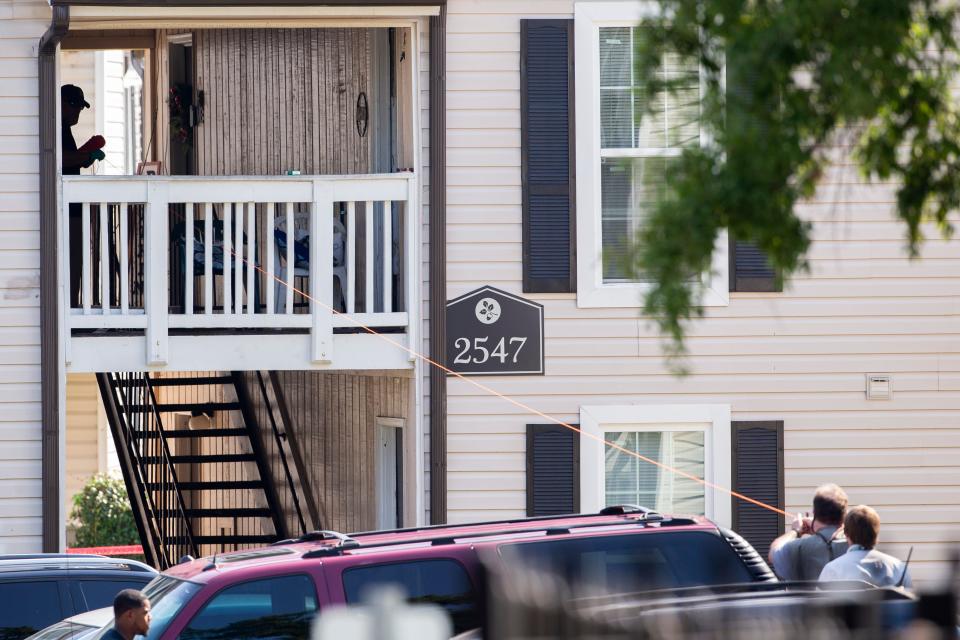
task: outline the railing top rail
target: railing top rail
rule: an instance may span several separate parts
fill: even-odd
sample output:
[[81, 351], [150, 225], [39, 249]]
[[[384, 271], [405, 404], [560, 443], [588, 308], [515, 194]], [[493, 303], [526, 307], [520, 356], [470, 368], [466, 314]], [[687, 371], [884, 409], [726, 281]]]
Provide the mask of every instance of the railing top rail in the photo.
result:
[[415, 178], [415, 173], [391, 174], [280, 176], [63, 176], [62, 181], [64, 202], [145, 202], [153, 200], [159, 196], [169, 202], [310, 202], [321, 196], [338, 201], [367, 200], [406, 200], [410, 185]]
[[158, 183], [223, 182], [257, 182], [261, 181], [293, 183], [322, 181], [327, 182], [388, 181], [394, 180], [403, 181], [413, 181], [416, 176], [415, 172], [397, 172], [399, 173], [326, 175], [322, 174], [298, 175], [240, 175], [218, 176], [179, 176], [157, 175], [65, 175], [60, 177], [64, 184], [73, 184], [94, 181], [102, 184], [114, 182], [119, 183], [142, 182]]

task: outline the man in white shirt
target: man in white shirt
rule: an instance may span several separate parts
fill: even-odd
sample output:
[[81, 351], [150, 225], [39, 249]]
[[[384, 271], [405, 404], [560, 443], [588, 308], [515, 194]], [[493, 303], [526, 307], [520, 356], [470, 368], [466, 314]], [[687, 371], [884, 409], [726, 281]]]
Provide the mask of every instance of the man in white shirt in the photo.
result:
[[905, 564], [896, 558], [875, 549], [880, 529], [880, 520], [876, 511], [869, 506], [860, 505], [848, 509], [844, 521], [844, 531], [850, 546], [845, 554], [826, 564], [819, 577], [820, 581], [839, 580], [861, 580], [878, 587], [897, 586], [912, 587], [912, 583]]

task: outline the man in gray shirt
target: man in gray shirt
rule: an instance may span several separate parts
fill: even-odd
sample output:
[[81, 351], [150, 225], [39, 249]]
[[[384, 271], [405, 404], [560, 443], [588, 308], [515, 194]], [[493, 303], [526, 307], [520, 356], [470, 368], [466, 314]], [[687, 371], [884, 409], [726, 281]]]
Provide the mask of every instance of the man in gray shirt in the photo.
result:
[[770, 547], [769, 559], [774, 571], [781, 579], [789, 581], [802, 580], [818, 580], [825, 565], [847, 552], [847, 542], [844, 537], [842, 525], [848, 501], [847, 496], [843, 489], [834, 484], [827, 484], [817, 488], [813, 501], [813, 519], [799, 516], [793, 521], [791, 530], [774, 540]]
[[865, 504], [849, 508], [844, 521], [844, 530], [850, 544], [847, 553], [828, 563], [820, 574], [820, 580], [856, 580], [863, 581], [878, 587], [899, 586], [911, 588], [912, 584], [905, 563], [896, 558], [875, 549], [880, 529], [880, 518], [875, 510]]

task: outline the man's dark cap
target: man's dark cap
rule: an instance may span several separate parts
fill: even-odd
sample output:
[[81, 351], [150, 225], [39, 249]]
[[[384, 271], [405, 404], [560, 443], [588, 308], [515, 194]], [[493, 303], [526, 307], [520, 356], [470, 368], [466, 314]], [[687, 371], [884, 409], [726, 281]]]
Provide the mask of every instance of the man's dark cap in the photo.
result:
[[83, 90], [79, 87], [71, 84], [61, 86], [61, 101], [82, 108], [90, 108], [90, 104], [85, 101]]

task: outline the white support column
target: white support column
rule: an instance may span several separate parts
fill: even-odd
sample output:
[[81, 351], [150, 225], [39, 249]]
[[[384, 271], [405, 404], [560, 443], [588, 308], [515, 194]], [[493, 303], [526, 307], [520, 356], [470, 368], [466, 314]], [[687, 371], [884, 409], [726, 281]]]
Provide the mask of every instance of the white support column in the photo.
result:
[[245, 266], [246, 270], [246, 276], [247, 314], [252, 315], [256, 313], [255, 278], [259, 276], [256, 272], [256, 202], [250, 202], [245, 205], [247, 209], [247, 258]]
[[231, 214], [232, 204], [228, 202], [223, 202], [223, 211], [222, 222], [223, 228], [222, 233], [223, 239], [222, 244], [223, 248], [222, 265], [223, 263], [222, 285], [223, 307], [223, 315], [227, 316], [231, 314], [231, 302], [232, 296], [231, 289], [231, 272], [230, 267], [232, 259], [232, 251], [230, 229], [231, 231]]
[[127, 202], [120, 202], [119, 207], [119, 262], [120, 278], [119, 282], [120, 292], [120, 303], [121, 315], [127, 315], [129, 312], [129, 253], [128, 220], [129, 211]]
[[349, 201], [347, 205], [347, 228], [346, 251], [346, 266], [347, 270], [346, 287], [346, 313], [351, 314], [355, 313], [356, 281], [356, 209], [355, 202]]
[[194, 203], [188, 201], [185, 205], [185, 254], [184, 259], [185, 263], [184, 302], [186, 315], [193, 315], [194, 311], [193, 305], [194, 291]]
[[392, 202], [388, 200], [383, 203], [383, 219], [384, 223], [383, 240], [383, 313], [390, 313], [393, 311], [392, 302], [392, 282], [393, 254], [392, 225]]
[[233, 258], [234, 293], [235, 297], [233, 306], [234, 312], [238, 315], [243, 314], [244, 292], [243, 269], [243, 259], [244, 252], [243, 239], [245, 208], [245, 203], [237, 201], [235, 209], [235, 240]]
[[275, 272], [275, 237], [274, 233], [275, 221], [275, 202], [270, 202], [266, 204], [266, 215], [265, 236], [263, 240], [266, 246], [265, 269], [266, 267], [265, 290], [264, 298], [265, 304], [265, 314], [273, 314], [275, 311], [274, 296]]
[[[418, 340], [420, 329], [421, 300], [419, 292], [420, 274], [420, 240], [418, 231], [420, 227], [420, 207], [418, 193], [420, 182], [417, 178], [408, 180], [408, 193], [403, 214], [403, 225], [405, 236], [404, 250], [405, 268], [404, 309], [407, 313], [408, 321], [407, 334], [411, 351], [418, 352], [421, 346]], [[412, 352], [409, 356], [410, 361], [417, 361], [416, 356]]]
[[365, 256], [364, 260], [365, 268], [365, 313], [370, 314], [375, 313], [374, 288], [374, 273], [375, 269], [374, 242], [374, 203], [371, 201], [366, 201], [365, 206]]
[[101, 312], [104, 316], [109, 315], [111, 311], [110, 304], [110, 268], [109, 235], [110, 226], [109, 221], [109, 205], [106, 201], [99, 203], [99, 215], [100, 227], [99, 232], [100, 280]]
[[[312, 316], [312, 355], [311, 360], [315, 363], [331, 363], [333, 358], [333, 336], [331, 303], [333, 298], [332, 282], [333, 274], [333, 260], [332, 256], [333, 238], [333, 202], [332, 184], [317, 179], [314, 183], [314, 195], [311, 213], [310, 235], [310, 291], [312, 299], [310, 305]], [[293, 272], [293, 265], [288, 265], [288, 272]], [[293, 242], [288, 234], [288, 247]]]
[[213, 284], [214, 280], [213, 265], [213, 204], [209, 202], [204, 204], [204, 311], [207, 316], [213, 314]]
[[[61, 300], [59, 308], [61, 323], [58, 330], [64, 363], [69, 366], [72, 362], [71, 333], [72, 288], [70, 250], [70, 203], [68, 198], [64, 196], [62, 181], [59, 181], [58, 192], [61, 209], [61, 218], [62, 222], [59, 226], [57, 236], [59, 249], [57, 257], [58, 267], [61, 276], [59, 284], [61, 295]], [[65, 375], [57, 377], [65, 379]]]
[[167, 364], [169, 347], [168, 332], [168, 306], [169, 274], [168, 254], [169, 242], [167, 184], [157, 181], [151, 181], [147, 187], [148, 196], [145, 208], [145, 237], [144, 241], [145, 281], [145, 303], [147, 319], [146, 338], [146, 362], [148, 366], [161, 366]]
[[82, 304], [83, 314], [90, 314], [91, 310], [92, 287], [91, 268], [91, 250], [90, 227], [90, 204], [84, 201], [82, 205], [81, 223], [82, 275]]
[[284, 282], [285, 287], [285, 314], [294, 314], [293, 304], [294, 296], [295, 268], [296, 270], [294, 249], [295, 235], [295, 223], [293, 207], [293, 203], [285, 202], [284, 205], [287, 245], [286, 243], [286, 266]]

